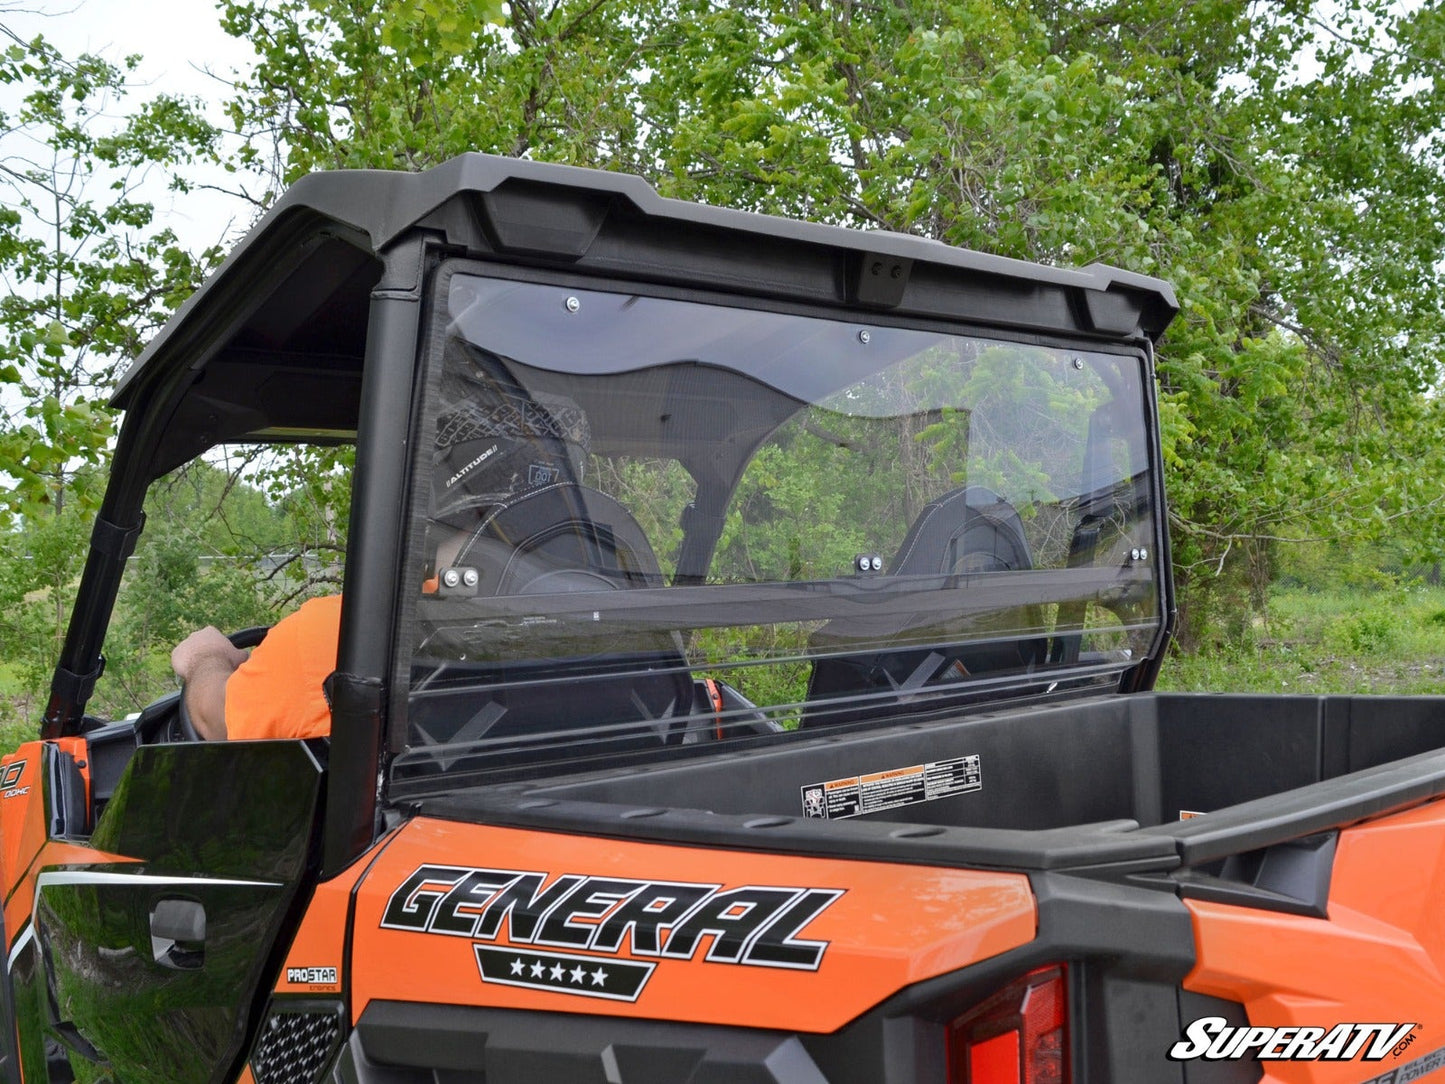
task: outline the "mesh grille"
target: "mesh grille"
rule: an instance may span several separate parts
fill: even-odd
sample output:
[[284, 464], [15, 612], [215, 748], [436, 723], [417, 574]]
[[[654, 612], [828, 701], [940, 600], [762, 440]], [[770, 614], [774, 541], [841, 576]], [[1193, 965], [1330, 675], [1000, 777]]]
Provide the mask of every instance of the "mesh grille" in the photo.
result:
[[252, 1057], [251, 1068], [257, 1084], [313, 1084], [335, 1050], [341, 1035], [340, 1014], [335, 1010], [322, 1012], [272, 1012], [263, 1028]]

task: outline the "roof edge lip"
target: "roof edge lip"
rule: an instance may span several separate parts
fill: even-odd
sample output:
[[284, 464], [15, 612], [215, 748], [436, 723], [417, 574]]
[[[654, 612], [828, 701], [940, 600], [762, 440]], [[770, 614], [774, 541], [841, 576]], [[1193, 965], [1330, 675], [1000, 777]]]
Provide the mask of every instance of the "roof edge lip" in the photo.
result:
[[[579, 189], [618, 197], [649, 218], [738, 234], [751, 234], [848, 251], [907, 259], [968, 272], [1065, 289], [1106, 292], [1117, 290], [1152, 295], [1172, 319], [1180, 307], [1171, 283], [1099, 262], [1072, 268], [1035, 262], [950, 245], [940, 240], [895, 231], [816, 222], [662, 196], [648, 180], [637, 175], [592, 168], [467, 152], [420, 172], [366, 169], [317, 171], [289, 186], [233, 247], [226, 258], [168, 320], [121, 376], [110, 399], [113, 406], [126, 408], [136, 379], [215, 296], [224, 293], [242, 262], [288, 218], [310, 216], [315, 224], [301, 227], [301, 233], [349, 232], [369, 239], [372, 255], [378, 255], [407, 231], [458, 194], [489, 193], [512, 181]], [[1168, 318], [1141, 329], [1156, 339]]]
[[[1078, 268], [1026, 260], [948, 244], [938, 239], [876, 227], [840, 225], [664, 196], [644, 177], [619, 172], [467, 152], [434, 167], [432, 172], [455, 168], [468, 180], [484, 170], [486, 174], [453, 190], [487, 192], [514, 178], [626, 196], [641, 212], [649, 216], [712, 226], [734, 232], [747, 232], [777, 236], [778, 223], [785, 223], [798, 233], [797, 240], [835, 247], [848, 247], [883, 255], [911, 258], [1055, 285], [1105, 290], [1114, 285], [1155, 293], [1177, 311], [1178, 307], [1172, 286], [1167, 281], [1095, 261]], [[860, 243], [863, 238], [877, 243], [869, 247]]]

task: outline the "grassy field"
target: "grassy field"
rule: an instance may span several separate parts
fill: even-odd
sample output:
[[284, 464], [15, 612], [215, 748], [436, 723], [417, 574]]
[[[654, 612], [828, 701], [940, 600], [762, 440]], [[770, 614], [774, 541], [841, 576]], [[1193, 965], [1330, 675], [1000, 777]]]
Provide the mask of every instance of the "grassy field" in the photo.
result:
[[1158, 687], [1178, 691], [1249, 691], [1316, 694], [1322, 693], [1445, 694], [1445, 587], [1395, 586], [1372, 589], [1344, 588], [1323, 592], [1284, 587], [1271, 591], [1266, 618], [1257, 618], [1240, 642], [1193, 656], [1172, 655], [1165, 663]]

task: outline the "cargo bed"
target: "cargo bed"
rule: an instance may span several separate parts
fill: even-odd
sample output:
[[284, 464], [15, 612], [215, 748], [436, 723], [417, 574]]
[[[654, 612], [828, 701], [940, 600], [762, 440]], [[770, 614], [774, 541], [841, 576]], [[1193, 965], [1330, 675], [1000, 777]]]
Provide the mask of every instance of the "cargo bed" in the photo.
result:
[[[1445, 794], [1445, 697], [1411, 697], [1148, 694], [973, 715], [950, 722], [782, 738], [750, 748], [617, 771], [601, 770], [530, 783], [516, 782], [421, 798], [419, 811], [437, 817], [741, 847], [959, 865], [1046, 870], [1133, 862], [1161, 870], [1181, 865], [1208, 871], [1212, 862], [1343, 826], [1362, 818]], [[807, 786], [977, 756], [978, 788], [833, 822], [804, 816], [802, 790]]]

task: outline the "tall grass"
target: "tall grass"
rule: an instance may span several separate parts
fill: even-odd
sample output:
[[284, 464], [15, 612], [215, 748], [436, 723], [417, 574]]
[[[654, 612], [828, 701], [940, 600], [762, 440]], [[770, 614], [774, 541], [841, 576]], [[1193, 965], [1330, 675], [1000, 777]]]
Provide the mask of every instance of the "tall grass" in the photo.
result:
[[1159, 688], [1180, 691], [1245, 691], [1291, 693], [1416, 694], [1445, 694], [1445, 587], [1386, 585], [1310, 590], [1295, 585], [1271, 589], [1265, 616], [1255, 618], [1237, 641], [1210, 651], [1187, 656], [1176, 653], [1165, 662]]

